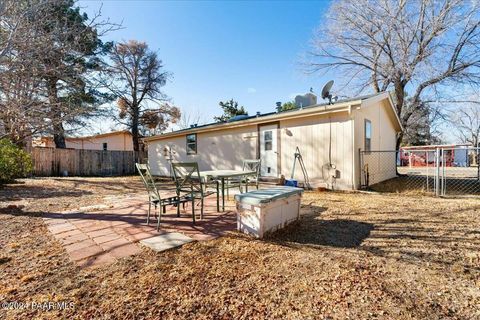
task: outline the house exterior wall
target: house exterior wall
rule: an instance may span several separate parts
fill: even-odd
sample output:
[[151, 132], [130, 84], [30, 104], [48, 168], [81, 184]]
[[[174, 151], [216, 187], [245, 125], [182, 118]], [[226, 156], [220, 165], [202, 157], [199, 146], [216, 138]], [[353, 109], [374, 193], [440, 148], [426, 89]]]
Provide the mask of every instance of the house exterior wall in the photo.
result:
[[[296, 147], [298, 146], [304, 162], [312, 186], [317, 187], [325, 187], [331, 189], [352, 189], [353, 184], [352, 149], [353, 145], [352, 132], [352, 121], [348, 113], [344, 111], [327, 115], [320, 115], [304, 118], [285, 120], [280, 122], [281, 139], [281, 172], [287, 179], [291, 178]], [[295, 174], [294, 178], [299, 181], [305, 180], [302, 171], [297, 161], [295, 170]], [[329, 149], [331, 145], [331, 163], [329, 159]], [[329, 166], [330, 162], [333, 166]]]
[[[225, 128], [197, 133], [197, 155], [186, 155], [186, 135], [193, 131], [188, 131], [178, 136], [166, 137], [148, 141], [148, 158], [153, 174], [170, 176], [170, 165], [164, 148], [171, 148], [173, 161], [186, 162], [198, 162], [200, 170], [225, 169], [242, 169], [242, 159], [254, 159], [259, 157], [258, 133], [259, 127], [274, 123], [278, 124], [277, 134], [279, 143], [278, 156], [278, 173], [288, 179], [291, 177], [296, 146], [300, 149], [306, 168], [312, 186], [340, 190], [350, 190], [359, 188], [361, 172], [359, 150], [364, 150], [364, 122], [366, 118], [372, 122], [372, 133], [371, 150], [395, 150], [397, 126], [392, 117], [389, 101], [385, 98], [368, 103], [352, 105], [323, 114], [308, 115], [234, 128]], [[395, 177], [396, 173], [395, 152], [368, 158], [370, 168], [380, 172], [369, 182], [373, 183]], [[299, 181], [304, 180], [300, 166], [297, 161], [294, 178]]]
[[92, 137], [84, 139], [66, 139], [67, 148], [84, 149], [95, 150], [103, 150], [103, 143], [107, 143], [107, 150], [133, 151], [133, 144], [132, 135], [125, 133], [121, 133], [119, 134], [101, 137]]
[[365, 119], [370, 120], [372, 125], [371, 152], [367, 153], [363, 156], [363, 167], [367, 166], [369, 173], [369, 183], [370, 185], [396, 177], [396, 153], [394, 152], [396, 148], [396, 130], [387, 111], [389, 107], [387, 99], [373, 104], [362, 106], [362, 108], [353, 110], [353, 114], [355, 123], [355, 131], [354, 135], [355, 143], [354, 161], [355, 171], [355, 188], [360, 187], [362, 170], [360, 163], [360, 150], [365, 150]]
[[[103, 150], [103, 143], [107, 143], [107, 150], [124, 151], [133, 151], [133, 142], [132, 137], [129, 133], [122, 133], [124, 132], [113, 135], [101, 136], [97, 137], [79, 138], [66, 138], [66, 148], [80, 149], [93, 150]], [[56, 147], [52, 138], [42, 139], [42, 141], [36, 145], [38, 146], [45, 147]]]
[[[278, 132], [280, 142], [279, 173], [290, 179], [293, 165], [295, 149], [299, 146], [312, 185], [338, 189], [352, 189], [353, 180], [352, 165], [352, 123], [347, 111], [329, 116], [316, 116], [280, 121]], [[186, 148], [186, 135], [158, 140], [149, 142], [148, 153], [149, 164], [154, 175], [170, 175], [169, 163], [164, 148], [171, 148], [173, 161], [186, 162], [194, 161], [199, 163], [200, 170], [224, 169], [235, 169], [242, 170], [242, 159], [253, 159], [258, 158], [258, 133], [257, 124], [245, 127], [232, 129], [228, 129], [197, 134], [197, 155], [187, 155]], [[328, 170], [328, 154], [330, 131], [330, 120], [332, 125], [332, 162], [340, 173], [339, 178], [334, 180], [327, 178], [333, 173]], [[304, 180], [300, 166], [297, 162], [295, 178], [300, 181]]]
[[184, 162], [198, 162], [200, 170], [227, 169], [233, 169], [242, 170], [243, 159], [255, 159], [257, 156], [257, 125], [246, 126], [246, 127], [227, 129], [202, 133], [197, 133], [197, 154], [193, 155], [188, 155], [186, 149], [186, 135], [159, 140], [152, 141], [148, 143], [148, 159], [153, 175], [170, 176], [170, 164], [164, 150], [166, 148], [171, 148], [173, 161]]

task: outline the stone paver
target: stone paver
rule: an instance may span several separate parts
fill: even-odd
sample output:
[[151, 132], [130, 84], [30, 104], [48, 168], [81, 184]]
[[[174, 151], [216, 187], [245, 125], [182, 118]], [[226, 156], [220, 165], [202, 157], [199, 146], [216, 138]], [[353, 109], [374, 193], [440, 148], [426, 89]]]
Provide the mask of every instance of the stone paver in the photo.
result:
[[88, 257], [84, 259], [78, 260], [77, 263], [80, 267], [90, 267], [99, 266], [101, 265], [113, 263], [116, 259], [113, 255], [107, 252], [102, 252], [102, 253]]
[[110, 206], [106, 207], [92, 206], [85, 209], [95, 209], [95, 212], [84, 212], [74, 211], [48, 214], [44, 215], [44, 221], [48, 229], [64, 246], [71, 259], [81, 267], [95, 267], [114, 262], [116, 259], [140, 253], [141, 249], [137, 242], [158, 251], [173, 248], [195, 240], [199, 241], [210, 240], [236, 228], [236, 218], [233, 202], [227, 202], [226, 212], [216, 212], [215, 196], [206, 199], [205, 206], [204, 219], [200, 220], [200, 208], [196, 206], [195, 211], [197, 216], [196, 225], [192, 224], [191, 204], [187, 204], [185, 211], [182, 207], [180, 218], [176, 216], [176, 208], [172, 206], [168, 207], [166, 214], [162, 214], [160, 230], [156, 230], [156, 219], [151, 216], [150, 225], [146, 224], [148, 205], [145, 197], [136, 196], [117, 203], [115, 207]]
[[129, 256], [140, 253], [141, 251], [137, 244], [129, 243], [124, 245], [115, 248], [109, 249], [109, 251], [108, 252], [117, 258], [121, 258]]
[[90, 238], [79, 230], [80, 234], [71, 236], [64, 238], [58, 238], [62, 244], [66, 246], [67, 245], [89, 239]]
[[65, 248], [67, 252], [71, 252], [96, 245], [96, 243], [91, 239], [88, 238], [77, 242], [75, 242], [65, 246]]
[[178, 247], [190, 242], [194, 241], [193, 239], [180, 233], [174, 232], [170, 232], [157, 236], [146, 239], [140, 241], [140, 243], [154, 250], [159, 252]]
[[77, 261], [82, 260], [86, 258], [102, 254], [104, 251], [100, 246], [96, 245], [91, 246], [79, 249], [74, 251], [68, 252], [73, 261]]
[[76, 227], [70, 223], [69, 222], [65, 222], [65, 223], [50, 225], [48, 227], [49, 231], [53, 234], [55, 235], [68, 232], [76, 229]]
[[90, 237], [92, 238], [103, 237], [109, 235], [115, 234], [115, 231], [112, 229], [108, 227], [102, 227], [104, 228], [93, 230], [95, 231], [89, 231], [92, 229], [84, 229], [86, 234]]
[[116, 233], [110, 233], [112, 234], [102, 235], [104, 236], [99, 236], [93, 239], [96, 242], [94, 243], [100, 244], [114, 240], [121, 238], [121, 235], [120, 235]]

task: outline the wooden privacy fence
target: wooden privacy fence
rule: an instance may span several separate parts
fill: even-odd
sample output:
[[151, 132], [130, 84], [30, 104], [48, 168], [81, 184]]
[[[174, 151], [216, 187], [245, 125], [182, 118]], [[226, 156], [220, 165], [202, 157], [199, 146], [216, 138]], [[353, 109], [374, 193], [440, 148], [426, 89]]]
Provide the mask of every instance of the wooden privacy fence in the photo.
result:
[[93, 150], [71, 149], [63, 149], [39, 147], [32, 149], [32, 158], [34, 165], [34, 175], [37, 176], [102, 176], [127, 175], [135, 173], [135, 155], [137, 155], [137, 161], [142, 163], [146, 161], [146, 156], [144, 152], [124, 151], [111, 151]]

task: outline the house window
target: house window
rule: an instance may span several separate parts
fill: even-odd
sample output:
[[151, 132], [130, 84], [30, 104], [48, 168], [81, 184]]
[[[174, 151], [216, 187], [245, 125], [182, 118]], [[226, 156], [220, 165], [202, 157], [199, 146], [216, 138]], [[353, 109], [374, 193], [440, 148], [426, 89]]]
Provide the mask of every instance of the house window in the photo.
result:
[[188, 134], [190, 135], [186, 135], [186, 140], [187, 154], [189, 155], [193, 154], [197, 154], [197, 135], [195, 134]]
[[103, 151], [107, 151], [108, 147], [108, 144], [107, 143], [103, 143]]
[[264, 134], [264, 150], [267, 151], [272, 150], [272, 131], [265, 131]]
[[371, 146], [372, 128], [371, 121], [366, 119], [365, 120], [365, 128], [364, 137], [365, 135], [364, 150], [367, 151], [371, 151]]

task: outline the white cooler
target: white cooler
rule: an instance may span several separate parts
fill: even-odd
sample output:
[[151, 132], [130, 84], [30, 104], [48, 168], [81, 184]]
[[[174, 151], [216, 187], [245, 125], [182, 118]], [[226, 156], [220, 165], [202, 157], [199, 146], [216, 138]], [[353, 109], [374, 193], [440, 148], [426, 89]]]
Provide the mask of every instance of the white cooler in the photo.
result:
[[283, 186], [268, 188], [235, 195], [237, 214], [237, 229], [242, 232], [252, 235], [258, 238], [264, 237], [266, 233], [274, 232], [299, 218], [301, 199], [303, 189], [299, 188]]

